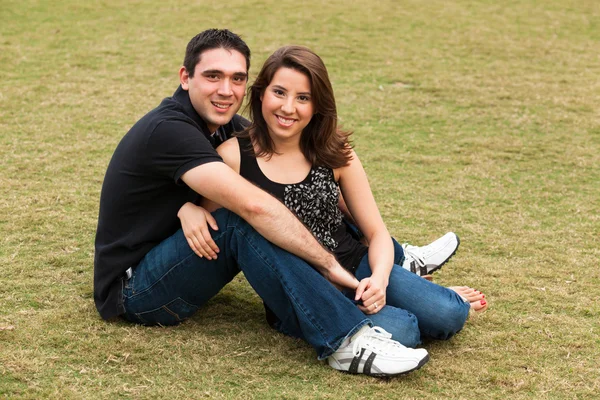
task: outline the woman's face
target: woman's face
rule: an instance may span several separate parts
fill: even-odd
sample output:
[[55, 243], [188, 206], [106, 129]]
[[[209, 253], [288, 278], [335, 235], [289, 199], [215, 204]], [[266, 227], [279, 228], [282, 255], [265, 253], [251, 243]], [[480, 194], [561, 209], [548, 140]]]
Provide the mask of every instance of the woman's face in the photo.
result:
[[262, 114], [268, 126], [269, 134], [274, 142], [295, 140], [299, 141], [303, 130], [309, 123], [314, 113], [314, 106], [312, 101], [310, 80], [306, 75], [294, 69], [281, 67], [274, 75], [261, 98], [262, 104]]

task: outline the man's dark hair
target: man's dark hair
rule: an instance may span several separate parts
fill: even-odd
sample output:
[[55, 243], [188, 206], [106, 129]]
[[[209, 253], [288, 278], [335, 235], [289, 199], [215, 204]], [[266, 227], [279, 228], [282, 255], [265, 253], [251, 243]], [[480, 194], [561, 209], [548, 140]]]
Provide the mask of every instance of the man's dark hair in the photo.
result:
[[235, 50], [242, 54], [245, 58], [248, 72], [250, 65], [250, 50], [246, 43], [236, 34], [226, 29], [209, 29], [200, 33], [190, 40], [187, 46], [183, 64], [187, 71], [190, 77], [193, 77], [196, 65], [200, 62], [201, 53], [207, 50], [222, 48], [228, 50]]

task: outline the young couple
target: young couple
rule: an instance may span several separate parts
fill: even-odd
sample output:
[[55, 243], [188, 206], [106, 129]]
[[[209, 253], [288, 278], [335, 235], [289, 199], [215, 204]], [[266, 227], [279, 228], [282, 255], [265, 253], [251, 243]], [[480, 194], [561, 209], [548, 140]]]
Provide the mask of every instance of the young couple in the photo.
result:
[[[269, 58], [249, 92], [252, 123], [240, 136], [219, 146], [219, 154], [213, 149], [234, 132], [243, 130], [248, 122], [236, 114], [245, 94], [251, 51], [238, 36], [226, 30], [207, 30], [196, 36], [188, 44], [177, 91], [135, 124], [118, 145], [108, 167], [101, 194], [94, 269], [94, 300], [103, 319], [121, 316], [129, 321], [149, 325], [174, 325], [191, 316], [241, 271], [263, 300], [271, 316], [272, 325], [284, 333], [303, 338], [335, 369], [375, 376], [392, 376], [418, 369], [428, 361], [427, 350], [415, 348], [423, 337], [446, 339], [462, 329], [470, 309], [482, 310], [486, 306], [483, 294], [466, 287], [449, 289], [436, 285], [399, 266], [406, 259], [402, 247], [392, 241], [380, 217], [360, 162], [348, 144], [348, 134], [338, 130], [335, 103], [326, 70], [320, 58], [303, 47], [282, 48]], [[445, 237], [424, 249], [408, 248], [428, 271], [436, 269], [453, 254], [452, 237]], [[356, 223], [369, 243], [368, 249], [349, 235], [338, 207], [339, 188]]]

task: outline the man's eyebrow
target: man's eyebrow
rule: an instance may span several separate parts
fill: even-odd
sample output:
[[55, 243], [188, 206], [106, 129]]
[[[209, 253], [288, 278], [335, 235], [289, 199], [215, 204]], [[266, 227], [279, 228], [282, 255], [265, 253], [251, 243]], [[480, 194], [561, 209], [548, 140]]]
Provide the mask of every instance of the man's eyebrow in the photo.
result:
[[214, 69], [210, 69], [212, 70], [206, 70], [202, 71], [202, 74], [205, 75], [209, 74], [213, 75], [217, 74], [221, 74], [224, 73], [220, 70]]
[[[225, 73], [221, 70], [215, 69], [208, 69], [210, 70], [206, 70], [202, 71], [202, 74], [205, 75], [221, 75]], [[247, 78], [248, 74], [245, 72], [235, 72], [233, 75], [233, 76], [238, 77], [242, 77]]]

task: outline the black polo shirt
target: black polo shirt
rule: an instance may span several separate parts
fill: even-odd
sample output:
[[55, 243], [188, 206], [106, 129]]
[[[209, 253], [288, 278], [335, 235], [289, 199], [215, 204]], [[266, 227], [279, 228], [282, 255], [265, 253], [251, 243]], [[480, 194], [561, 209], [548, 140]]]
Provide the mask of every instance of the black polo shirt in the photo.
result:
[[199, 196], [179, 179], [183, 174], [194, 167], [211, 162], [223, 162], [214, 149], [234, 132], [242, 130], [249, 122], [237, 115], [228, 124], [221, 127], [211, 136], [207, 126], [192, 106], [188, 92], [179, 87], [172, 97], [165, 98], [157, 108], [151, 111], [138, 121], [123, 138], [117, 147], [108, 166], [101, 191], [99, 217], [95, 243], [94, 276], [94, 300], [100, 314], [105, 320], [125, 313], [122, 301], [122, 280], [126, 270], [137, 265], [148, 252], [163, 240], [171, 236], [181, 227], [177, 212], [184, 203], [197, 200]]

